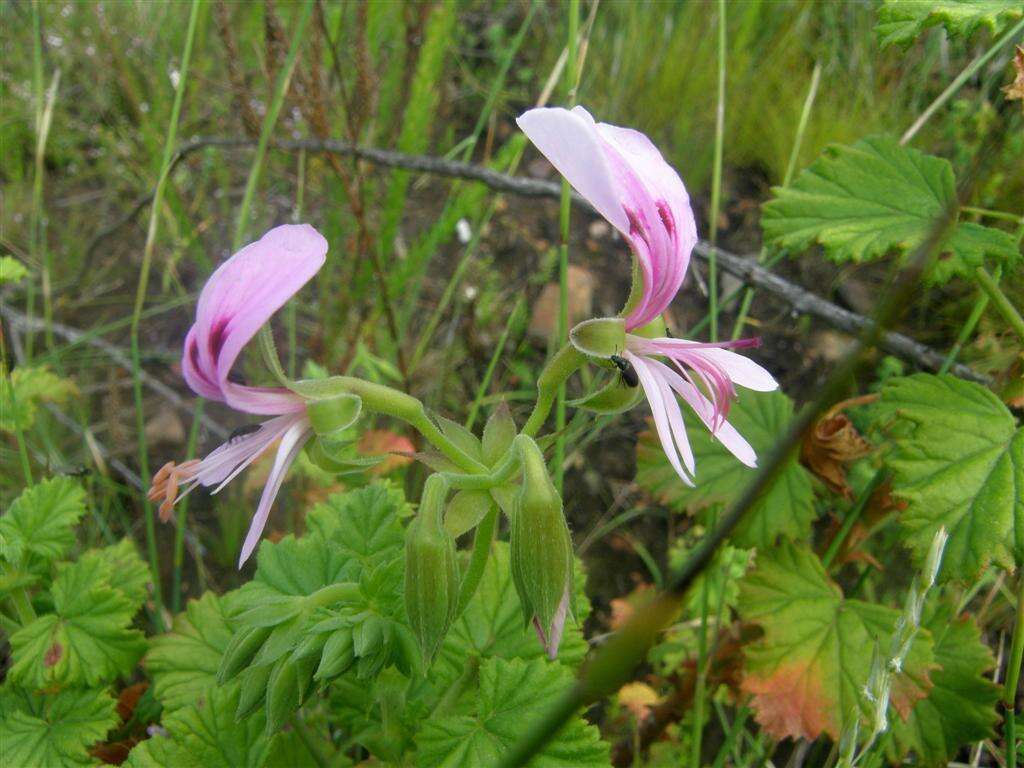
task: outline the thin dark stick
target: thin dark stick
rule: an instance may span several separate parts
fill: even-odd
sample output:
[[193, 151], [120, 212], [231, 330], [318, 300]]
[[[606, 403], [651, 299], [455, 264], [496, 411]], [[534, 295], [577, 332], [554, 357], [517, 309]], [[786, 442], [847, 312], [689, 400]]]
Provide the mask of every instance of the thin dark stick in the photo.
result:
[[[480, 182], [494, 190], [526, 197], [559, 199], [561, 186], [558, 182], [515, 177], [474, 164], [421, 155], [413, 155], [387, 150], [356, 146], [349, 142], [326, 139], [273, 140], [270, 145], [277, 150], [337, 154], [354, 157], [381, 166], [406, 169], [431, 174]], [[843, 308], [773, 273], [751, 259], [719, 249], [715, 252], [718, 266], [751, 286], [772, 293], [792, 306], [795, 310], [815, 317], [838, 329], [854, 335], [862, 333], [870, 327], [871, 319]], [[943, 354], [902, 334], [886, 331], [878, 339], [878, 347], [926, 369], [939, 370], [944, 360]], [[132, 221], [152, 199], [152, 193], [147, 193], [136, 200], [126, 214], [97, 232], [87, 247], [80, 276], [86, 271], [99, 245], [123, 226]], [[255, 142], [246, 138], [200, 137], [182, 144], [172, 160], [171, 168], [190, 154], [205, 148], [242, 149], [254, 147]], [[991, 378], [963, 364], [957, 364], [949, 370], [960, 378], [990, 384]], [[711, 245], [701, 240], [694, 252], [700, 258], [708, 261]], [[587, 210], [593, 210], [584, 199], [573, 192], [573, 203]]]

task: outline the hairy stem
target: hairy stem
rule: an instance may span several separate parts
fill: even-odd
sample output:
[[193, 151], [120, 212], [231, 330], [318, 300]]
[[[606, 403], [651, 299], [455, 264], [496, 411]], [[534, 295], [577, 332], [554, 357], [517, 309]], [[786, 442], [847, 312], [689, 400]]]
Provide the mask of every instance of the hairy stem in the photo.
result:
[[521, 433], [531, 437], [535, 436], [546, 420], [555, 401], [559, 387], [567, 380], [570, 375], [583, 365], [585, 358], [570, 344], [565, 344], [550, 360], [542, 372], [537, 382], [538, 392], [534, 408]]

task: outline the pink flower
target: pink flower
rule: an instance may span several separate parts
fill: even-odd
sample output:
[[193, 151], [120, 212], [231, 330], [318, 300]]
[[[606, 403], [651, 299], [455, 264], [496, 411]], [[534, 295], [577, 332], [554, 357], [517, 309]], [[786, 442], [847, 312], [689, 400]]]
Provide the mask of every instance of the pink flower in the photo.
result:
[[726, 420], [730, 404], [736, 396], [735, 385], [766, 392], [778, 387], [772, 376], [760, 366], [728, 349], [758, 345], [757, 340], [707, 344], [666, 337], [652, 338], [628, 332], [644, 328], [663, 314], [681, 287], [697, 237], [695, 222], [684, 183], [647, 137], [637, 131], [596, 122], [585, 109], [539, 108], [524, 113], [516, 123], [579, 193], [622, 234], [632, 250], [641, 284], [635, 287], [624, 312], [626, 343], [622, 358], [634, 371], [651, 407], [657, 432], [670, 462], [684, 482], [693, 485], [694, 461], [676, 395], [686, 401], [717, 439], [744, 464], [756, 466], [756, 456], [750, 445]]
[[[241, 552], [239, 567], [250, 557], [258, 542], [287, 471], [312, 433], [304, 398], [285, 388], [247, 386], [230, 378], [232, 368], [243, 348], [282, 306], [313, 277], [325, 261], [328, 243], [317, 231], [309, 225], [283, 225], [270, 230], [261, 239], [242, 248], [214, 272], [200, 294], [195, 322], [185, 338], [182, 368], [187, 383], [199, 396], [226, 403], [237, 411], [274, 417], [236, 433], [204, 458], [177, 465], [170, 461], [155, 473], [148, 498], [161, 500], [160, 519], [168, 520], [174, 503], [197, 485], [216, 486], [212, 493], [216, 493], [277, 442], [277, 453]], [[179, 494], [181, 484], [187, 487]]]

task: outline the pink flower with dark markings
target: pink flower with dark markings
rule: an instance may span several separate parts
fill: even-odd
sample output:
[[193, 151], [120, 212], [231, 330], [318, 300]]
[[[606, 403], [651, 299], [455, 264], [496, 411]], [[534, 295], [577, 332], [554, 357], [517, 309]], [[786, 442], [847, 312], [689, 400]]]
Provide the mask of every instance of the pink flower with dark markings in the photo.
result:
[[539, 108], [526, 112], [516, 121], [525, 134], [579, 193], [620, 232], [632, 250], [640, 280], [623, 311], [627, 339], [620, 363], [632, 369], [650, 404], [658, 436], [672, 466], [687, 485], [694, 483], [695, 465], [677, 396], [687, 403], [717, 439], [744, 464], [756, 466], [756, 456], [750, 445], [727, 421], [728, 408], [736, 396], [735, 385], [764, 392], [777, 389], [777, 382], [763, 367], [729, 349], [757, 346], [757, 338], [723, 343], [702, 343], [669, 337], [649, 338], [638, 332], [665, 313], [682, 284], [698, 234], [685, 185], [646, 136], [634, 130], [596, 122], [585, 109]]
[[178, 465], [170, 461], [154, 474], [149, 499], [161, 499], [160, 519], [168, 520], [175, 502], [198, 485], [214, 487], [215, 494], [276, 443], [276, 455], [239, 558], [239, 568], [255, 549], [287, 471], [312, 433], [304, 398], [285, 388], [248, 386], [230, 378], [232, 369], [242, 350], [272, 315], [306, 284], [325, 262], [328, 242], [310, 225], [283, 225], [270, 230], [261, 239], [242, 248], [213, 273], [200, 294], [195, 322], [185, 338], [182, 368], [186, 382], [200, 396], [225, 403], [236, 410], [252, 414], [273, 416], [264, 422], [237, 431], [224, 443], [201, 460], [194, 460]]

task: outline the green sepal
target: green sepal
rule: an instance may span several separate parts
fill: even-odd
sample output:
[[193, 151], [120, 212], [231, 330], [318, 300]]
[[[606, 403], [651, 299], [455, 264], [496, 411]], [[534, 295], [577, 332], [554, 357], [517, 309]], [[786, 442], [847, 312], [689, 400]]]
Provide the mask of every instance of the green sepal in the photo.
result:
[[440, 429], [445, 436], [469, 457], [477, 461], [482, 460], [482, 446], [480, 440], [470, 431], [460, 424], [437, 414], [436, 420]]
[[668, 336], [667, 324], [662, 316], [658, 316], [645, 325], [631, 330], [629, 334], [649, 339], [662, 338]]
[[493, 467], [503, 458], [511, 446], [517, 433], [517, 429], [509, 408], [506, 402], [502, 401], [494, 410], [484, 426], [482, 438], [482, 456], [486, 466]]
[[346, 442], [340, 441], [325, 440], [318, 438], [311, 441], [306, 449], [308, 458], [318, 467], [328, 472], [338, 475], [343, 475], [363, 472], [374, 467], [386, 458], [386, 455], [370, 457], [355, 456], [355, 443], [351, 441]]
[[269, 636], [272, 629], [266, 627], [248, 627], [235, 633], [226, 648], [217, 673], [217, 683], [222, 685], [237, 675], [248, 665]]
[[444, 528], [453, 538], [457, 538], [476, 527], [487, 513], [494, 503], [489, 492], [485, 490], [460, 490], [453, 497], [446, 509], [444, 521]]
[[601, 414], [617, 414], [631, 409], [639, 403], [643, 396], [642, 387], [630, 387], [623, 380], [621, 376], [615, 375], [610, 382], [600, 389], [574, 401], [568, 402], [571, 407], [578, 408]]
[[621, 317], [590, 319], [579, 323], [570, 332], [569, 337], [572, 344], [578, 351], [590, 357], [602, 359], [607, 359], [614, 355], [619, 355], [625, 350], [626, 338], [625, 323]]
[[307, 403], [307, 414], [315, 433], [322, 438], [331, 438], [339, 435], [346, 429], [354, 424], [360, 415], [362, 408], [362, 399], [354, 394], [343, 392], [330, 397], [313, 400]]

